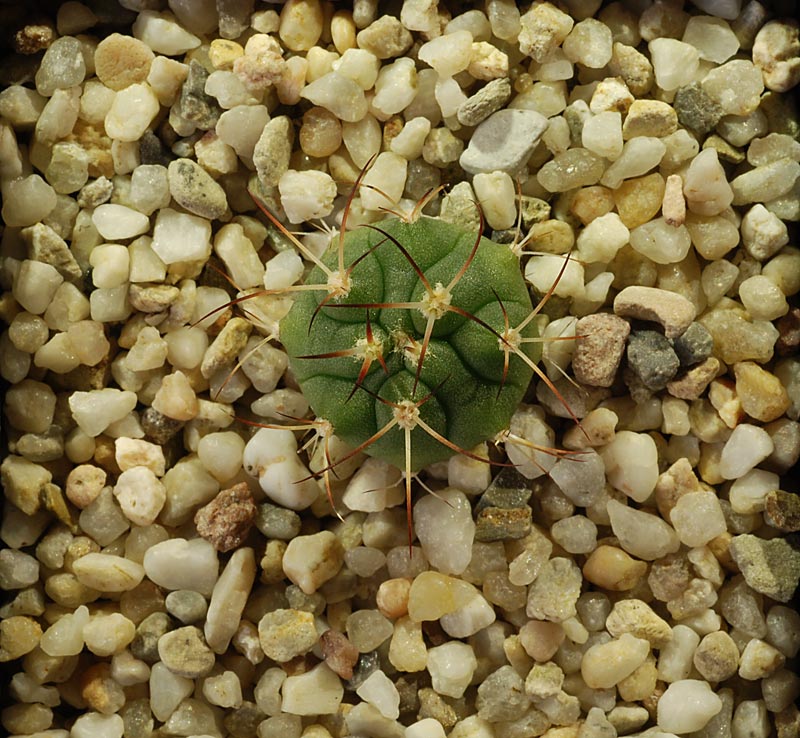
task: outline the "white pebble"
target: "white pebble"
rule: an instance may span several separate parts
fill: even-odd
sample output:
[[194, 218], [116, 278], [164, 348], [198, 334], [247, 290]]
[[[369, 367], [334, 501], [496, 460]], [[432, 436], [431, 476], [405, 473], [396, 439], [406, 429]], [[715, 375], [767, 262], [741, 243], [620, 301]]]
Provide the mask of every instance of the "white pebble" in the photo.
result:
[[649, 497], [655, 487], [659, 475], [658, 464], [658, 452], [654, 441], [649, 434], [623, 430], [616, 433], [612, 441], [601, 449], [600, 453], [604, 463], [608, 480], [613, 487], [623, 492], [637, 502], [643, 502]]
[[608, 689], [615, 686], [619, 682], [629, 676], [644, 662], [651, 650], [650, 643], [646, 640], [638, 638], [628, 633], [623, 633], [619, 639], [593, 645], [584, 654], [581, 663], [581, 674], [587, 686], [594, 689]]
[[152, 524], [157, 517], [166, 501], [166, 490], [164, 486], [150, 469], [144, 466], [137, 466], [121, 472], [113, 491], [123, 512], [130, 521], [137, 525], [144, 526]]
[[710, 686], [707, 682], [693, 679], [687, 679], [671, 683], [658, 701], [657, 712], [658, 727], [667, 732], [674, 733], [679, 735], [696, 731], [702, 729], [714, 715], [722, 709], [722, 700], [712, 691]]
[[476, 173], [473, 178], [473, 187], [487, 222], [494, 230], [502, 230], [511, 228], [516, 220], [515, 186], [511, 176], [502, 170], [489, 173]]
[[177, 21], [164, 14], [145, 9], [140, 11], [132, 27], [133, 35], [151, 48], [154, 52], [168, 56], [178, 56], [201, 45], [201, 40], [181, 26]]
[[723, 447], [719, 462], [719, 472], [724, 479], [738, 479], [756, 466], [773, 452], [774, 446], [772, 439], [768, 432], [761, 427], [746, 423], [741, 423], [733, 431]]
[[218, 577], [218, 569], [219, 565], [215, 548], [209, 541], [199, 538], [188, 540], [181, 538], [175, 538], [155, 544], [146, 550], [143, 562], [144, 570], [151, 581], [168, 590], [186, 589], [210, 596]]
[[336, 184], [329, 174], [314, 170], [298, 171], [290, 169], [282, 175], [278, 183], [278, 187], [281, 198], [281, 203], [288, 218], [291, 223], [300, 223], [311, 219], [322, 218], [330, 214], [333, 209], [333, 201], [337, 193]]
[[155, 223], [151, 248], [166, 265], [182, 261], [198, 261], [207, 259], [211, 252], [211, 224], [207, 219], [191, 214], [179, 212], [169, 208], [159, 210]]
[[268, 290], [279, 290], [295, 284], [302, 277], [304, 266], [302, 259], [297, 252], [292, 249], [288, 249], [277, 254], [266, 262], [263, 280], [264, 287]]
[[[421, 544], [423, 552], [432, 567], [446, 574], [460, 574], [466, 569], [471, 559], [475, 530], [470, 503], [463, 492], [453, 489], [447, 489], [440, 492], [436, 496], [430, 495], [423, 496], [415, 505], [413, 511], [414, 527]], [[441, 542], [442, 531], [448, 531], [448, 546], [442, 546]]]
[[80, 428], [88, 435], [94, 437], [98, 436], [110, 425], [128, 415], [136, 406], [138, 399], [135, 393], [130, 391], [123, 391], [112, 388], [107, 388], [88, 392], [80, 391], [72, 392], [68, 401], [73, 418]]
[[402, 58], [382, 68], [375, 83], [375, 95], [371, 102], [371, 108], [385, 118], [403, 110], [413, 101], [417, 93], [417, 74], [414, 60], [407, 58]]
[[323, 662], [302, 674], [288, 677], [284, 680], [281, 687], [282, 699], [280, 708], [283, 712], [295, 715], [320, 715], [335, 714], [338, 710], [344, 694], [344, 689], [338, 676]]
[[366, 702], [376, 707], [384, 717], [394, 720], [399, 717], [400, 694], [394, 684], [382, 670], [378, 669], [370, 674], [356, 690], [356, 694]]
[[459, 30], [437, 37], [425, 43], [419, 48], [418, 55], [419, 59], [430, 65], [443, 78], [451, 77], [466, 69], [470, 62], [472, 51], [473, 38], [471, 32], [464, 30]]
[[583, 146], [596, 154], [612, 161], [616, 160], [622, 154], [624, 143], [622, 133], [621, 113], [617, 111], [605, 110], [587, 119], [584, 124], [581, 136]]
[[160, 111], [160, 103], [153, 89], [146, 83], [135, 83], [117, 92], [109, 110], [104, 119], [104, 125], [107, 135], [116, 141], [127, 142], [134, 142], [139, 140], [148, 128]]
[[670, 520], [682, 542], [689, 547], [702, 546], [728, 529], [723, 512], [716, 494], [711, 491], [699, 491], [686, 493], [680, 497], [670, 513]]
[[760, 469], [752, 469], [732, 482], [729, 492], [729, 501], [734, 512], [745, 515], [762, 512], [765, 508], [767, 492], [780, 489], [780, 477], [775, 473]]
[[630, 508], [613, 499], [608, 501], [607, 508], [613, 533], [617, 536], [623, 549], [634, 556], [650, 561], [677, 551], [680, 546], [680, 540], [672, 527], [658, 516]]
[[657, 38], [649, 42], [648, 47], [657, 85], [664, 91], [672, 91], [693, 81], [699, 67], [700, 54], [698, 50], [693, 46], [673, 38]]
[[668, 224], [663, 217], [659, 217], [633, 229], [630, 235], [630, 243], [634, 250], [658, 264], [672, 264], [682, 261], [687, 255], [692, 244], [689, 232], [685, 225], [675, 227]]
[[542, 294], [547, 293], [554, 284], [554, 294], [563, 297], [572, 297], [579, 298], [584, 296], [584, 269], [582, 264], [575, 259], [570, 259], [559, 280], [558, 278], [564, 264], [564, 257], [550, 254], [536, 255], [528, 261], [525, 268], [525, 279], [529, 282]]
[[314, 81], [302, 89], [301, 96], [315, 104], [327, 109], [342, 121], [356, 122], [365, 116], [368, 109], [368, 104], [362, 88], [352, 79], [340, 73], [333, 71]]
[[243, 455], [243, 465], [246, 472], [252, 476], [258, 477], [261, 488], [273, 500], [279, 504], [294, 510], [300, 510], [309, 507], [321, 493], [320, 485], [311, 477], [310, 473], [297, 454], [297, 439], [291, 431], [265, 428], [261, 428], [246, 444]]
[[429, 649], [427, 655], [427, 669], [430, 674], [433, 688], [438, 694], [455, 698], [461, 698], [471, 681], [478, 664], [473, 648], [468, 644], [457, 641], [452, 641]]

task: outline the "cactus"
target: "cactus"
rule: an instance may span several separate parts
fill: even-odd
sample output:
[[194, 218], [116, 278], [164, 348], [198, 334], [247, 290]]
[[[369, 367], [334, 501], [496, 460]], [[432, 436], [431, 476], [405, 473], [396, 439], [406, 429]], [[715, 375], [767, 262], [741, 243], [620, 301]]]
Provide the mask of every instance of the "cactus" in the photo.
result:
[[336, 435], [354, 447], [411, 472], [460, 452], [465, 453], [505, 428], [527, 389], [540, 352], [530, 298], [514, 254], [506, 247], [437, 219], [422, 217], [410, 222], [395, 217], [346, 233], [341, 249], [332, 249], [310, 273], [305, 285], [319, 285], [321, 290], [302, 291], [279, 327], [281, 340], [289, 355], [291, 369], [316, 415], [329, 421]]

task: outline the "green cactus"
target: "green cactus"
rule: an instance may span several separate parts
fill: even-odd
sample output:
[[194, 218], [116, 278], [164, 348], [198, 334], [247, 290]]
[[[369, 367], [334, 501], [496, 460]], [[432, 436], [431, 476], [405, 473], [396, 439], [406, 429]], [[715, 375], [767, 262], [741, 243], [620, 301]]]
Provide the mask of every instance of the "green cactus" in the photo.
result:
[[317, 417], [329, 421], [336, 435], [355, 448], [405, 469], [407, 476], [427, 465], [471, 449], [505, 429], [527, 389], [541, 352], [531, 302], [516, 256], [508, 248], [439, 220], [422, 216], [411, 222], [393, 217], [349, 232], [327, 252], [308, 276], [291, 309], [280, 324], [280, 338], [289, 355], [291, 369]]

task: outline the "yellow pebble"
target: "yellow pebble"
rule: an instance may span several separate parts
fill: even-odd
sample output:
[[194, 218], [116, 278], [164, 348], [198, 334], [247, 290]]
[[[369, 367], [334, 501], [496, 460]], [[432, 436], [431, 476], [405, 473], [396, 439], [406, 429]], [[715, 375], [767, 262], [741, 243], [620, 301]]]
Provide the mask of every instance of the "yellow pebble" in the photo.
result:
[[209, 59], [214, 68], [218, 70], [230, 70], [235, 60], [244, 55], [244, 49], [240, 44], [234, 41], [225, 39], [216, 39], [211, 42], [209, 50]]

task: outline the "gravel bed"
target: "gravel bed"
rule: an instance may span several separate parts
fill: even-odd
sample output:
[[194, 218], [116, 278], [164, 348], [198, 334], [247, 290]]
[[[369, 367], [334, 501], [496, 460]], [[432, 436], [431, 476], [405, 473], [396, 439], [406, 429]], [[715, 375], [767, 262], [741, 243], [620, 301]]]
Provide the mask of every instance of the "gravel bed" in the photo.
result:
[[[3, 6], [0, 23], [13, 48], [0, 65], [0, 183], [2, 194], [0, 377], [5, 381], [0, 627], [4, 734], [40, 738], [433, 738], [800, 737], [799, 618], [792, 601], [800, 576], [800, 502], [789, 476], [800, 458], [800, 249], [800, 118], [791, 93], [800, 80], [799, 24], [754, 0], [525, 3], [432, 0], [258, 3], [248, 0], [121, 0], [121, 4], [70, 1], [31, 21], [28, 8]], [[408, 545], [403, 474], [380, 458], [353, 453], [323, 422], [312, 423], [318, 444], [290, 418], [314, 419], [280, 342], [280, 324], [312, 263], [348, 229], [381, 221], [388, 210], [412, 219], [434, 217], [485, 234], [514, 252], [535, 303], [550, 293], [535, 320], [543, 341], [542, 371], [502, 432], [488, 443], [421, 470], [412, 483], [413, 545]]]

